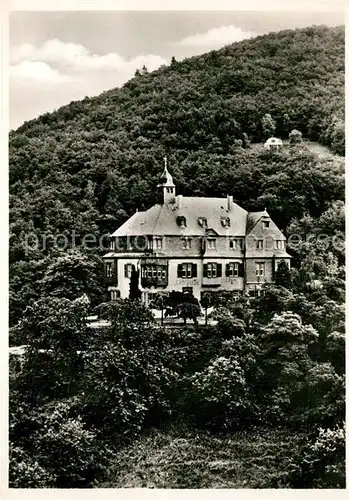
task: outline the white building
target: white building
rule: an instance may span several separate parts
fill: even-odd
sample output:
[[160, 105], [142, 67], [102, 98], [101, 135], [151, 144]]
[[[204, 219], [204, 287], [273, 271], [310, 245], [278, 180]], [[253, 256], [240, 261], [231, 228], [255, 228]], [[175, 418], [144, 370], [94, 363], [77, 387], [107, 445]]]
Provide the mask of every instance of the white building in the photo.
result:
[[283, 144], [282, 140], [278, 138], [272, 137], [270, 138], [268, 138], [266, 142], [264, 144], [264, 148], [268, 149], [269, 150], [273, 150], [278, 151], [282, 148]]
[[247, 290], [252, 294], [257, 294], [262, 284], [273, 280], [274, 273], [280, 260], [285, 260], [290, 266], [290, 256], [286, 251], [285, 237], [272, 220], [266, 210], [249, 213], [234, 202], [233, 197], [229, 195], [225, 198], [186, 197], [176, 194], [176, 187], [166, 165], [157, 188], [159, 192], [159, 203], [145, 211], [137, 212], [112, 234], [110, 251], [104, 256], [107, 281], [112, 300], [118, 297], [125, 298], [129, 296], [129, 284], [133, 267], [139, 271], [139, 285], [143, 299], [147, 304], [152, 294], [162, 291], [190, 291], [200, 300], [202, 292], [226, 290], [231, 291], [237, 296]]

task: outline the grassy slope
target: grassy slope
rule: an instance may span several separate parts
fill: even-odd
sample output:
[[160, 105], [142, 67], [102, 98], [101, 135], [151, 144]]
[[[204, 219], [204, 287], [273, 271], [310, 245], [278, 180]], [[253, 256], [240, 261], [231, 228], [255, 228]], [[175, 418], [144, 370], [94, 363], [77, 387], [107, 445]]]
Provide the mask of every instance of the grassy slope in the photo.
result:
[[166, 432], [153, 431], [119, 454], [109, 471], [107, 480], [98, 487], [113, 488], [133, 488], [137, 487], [150, 488], [287, 488], [286, 470], [303, 438], [301, 434], [275, 430], [265, 430], [242, 431], [227, 436], [219, 437], [196, 431], [181, 432], [172, 429]]

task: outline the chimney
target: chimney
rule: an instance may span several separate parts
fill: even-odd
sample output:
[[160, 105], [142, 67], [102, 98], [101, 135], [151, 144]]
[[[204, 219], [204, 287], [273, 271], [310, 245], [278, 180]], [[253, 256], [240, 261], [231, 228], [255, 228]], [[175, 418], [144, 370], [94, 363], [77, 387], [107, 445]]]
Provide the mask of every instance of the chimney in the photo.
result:
[[181, 208], [182, 204], [182, 201], [183, 195], [177, 195], [176, 200], [177, 204], [177, 208]]
[[229, 195], [227, 195], [227, 209], [229, 212], [232, 211], [233, 205], [233, 196]]

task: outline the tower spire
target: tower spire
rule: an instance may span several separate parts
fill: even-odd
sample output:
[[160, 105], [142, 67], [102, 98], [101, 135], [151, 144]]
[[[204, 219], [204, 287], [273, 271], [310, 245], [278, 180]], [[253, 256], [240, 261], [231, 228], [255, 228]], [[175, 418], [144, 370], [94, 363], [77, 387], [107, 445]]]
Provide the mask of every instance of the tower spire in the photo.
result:
[[175, 201], [175, 184], [173, 183], [173, 179], [167, 168], [168, 160], [166, 154], [163, 159], [164, 159], [164, 169], [160, 179], [160, 181], [157, 187], [161, 195], [161, 203], [170, 203]]

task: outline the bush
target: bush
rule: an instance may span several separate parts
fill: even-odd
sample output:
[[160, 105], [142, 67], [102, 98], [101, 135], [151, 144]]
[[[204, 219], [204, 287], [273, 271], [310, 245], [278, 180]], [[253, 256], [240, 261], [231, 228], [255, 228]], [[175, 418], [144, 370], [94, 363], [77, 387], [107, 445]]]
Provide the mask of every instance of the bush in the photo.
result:
[[289, 470], [289, 478], [291, 487], [300, 488], [345, 488], [345, 430], [344, 426], [337, 426], [333, 429], [326, 429], [320, 428], [317, 436], [315, 440], [308, 440], [305, 444], [300, 454], [296, 457]]
[[15, 487], [51, 487], [64, 488], [91, 487], [95, 478], [103, 473], [110, 457], [110, 452], [105, 443], [101, 444], [96, 438], [95, 432], [86, 428], [80, 416], [76, 416], [71, 401], [60, 401], [41, 408], [32, 416], [34, 430], [27, 436], [25, 449], [15, 445], [10, 447], [10, 486]]
[[47, 488], [55, 486], [56, 478], [56, 474], [49, 471], [40, 465], [36, 459], [29, 455], [26, 451], [10, 442], [9, 457], [9, 484], [10, 488]]
[[290, 144], [302, 143], [302, 133], [298, 130], [294, 129], [290, 132], [289, 136]]
[[247, 385], [244, 372], [237, 359], [222, 357], [214, 359], [206, 369], [193, 375], [190, 380], [191, 386], [192, 410], [195, 414], [198, 423], [220, 431], [224, 431], [246, 425], [246, 419], [251, 416], [252, 403], [248, 385]]

